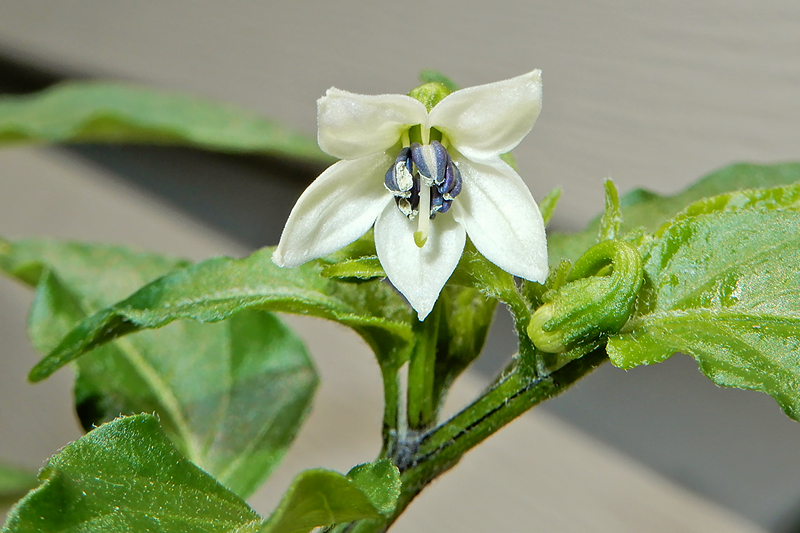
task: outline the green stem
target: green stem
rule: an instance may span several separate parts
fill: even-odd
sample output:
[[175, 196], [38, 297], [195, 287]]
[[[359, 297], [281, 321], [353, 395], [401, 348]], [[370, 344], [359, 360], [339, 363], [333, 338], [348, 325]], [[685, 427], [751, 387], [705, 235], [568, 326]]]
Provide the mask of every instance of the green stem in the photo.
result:
[[517, 367], [509, 368], [507, 374], [479, 398], [443, 424], [420, 437], [410, 464], [401, 474], [403, 491], [392, 515], [382, 520], [362, 521], [338, 527], [334, 531], [357, 533], [383, 533], [399, 516], [416, 496], [434, 479], [454, 466], [466, 452], [478, 445], [504, 426], [528, 410], [542, 402], [559, 394], [607, 360], [604, 350], [598, 349], [577, 360], [571, 362], [546, 377], [536, 377]]
[[397, 438], [398, 423], [399, 419], [400, 393], [400, 385], [397, 370], [388, 366], [381, 368], [384, 393], [384, 407], [382, 431], [382, 447], [380, 455], [381, 458], [389, 456]]
[[425, 321], [415, 326], [415, 335], [416, 343], [410, 356], [408, 372], [408, 397], [407, 406], [408, 428], [414, 430], [422, 430], [430, 427], [436, 422], [436, 407], [434, 399], [434, 383], [437, 341], [441, 312], [440, 314], [438, 303]]

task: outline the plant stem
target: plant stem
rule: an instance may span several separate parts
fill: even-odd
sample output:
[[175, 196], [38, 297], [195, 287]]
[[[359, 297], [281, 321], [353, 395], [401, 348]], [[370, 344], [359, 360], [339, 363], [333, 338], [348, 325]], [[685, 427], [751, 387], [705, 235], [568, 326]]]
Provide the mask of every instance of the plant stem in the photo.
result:
[[399, 516], [416, 496], [434, 479], [454, 466], [465, 453], [482, 442], [504, 426], [534, 406], [562, 392], [607, 360], [604, 349], [598, 349], [564, 366], [546, 377], [534, 377], [525, 369], [512, 365], [503, 377], [471, 404], [443, 424], [419, 437], [410, 465], [401, 472], [403, 487], [397, 506], [392, 515], [382, 520], [363, 521], [336, 527], [334, 531], [357, 533], [383, 533]]
[[391, 367], [387, 366], [381, 368], [384, 394], [384, 408], [382, 428], [382, 447], [380, 455], [381, 458], [389, 456], [397, 437], [398, 422], [399, 416], [400, 384], [397, 370]]
[[441, 306], [437, 304], [424, 322], [415, 324], [415, 334], [416, 342], [410, 357], [408, 372], [408, 428], [414, 430], [422, 430], [427, 429], [435, 423], [436, 415], [436, 406], [434, 400], [434, 384], [436, 353], [439, 326], [441, 315], [440, 310]]

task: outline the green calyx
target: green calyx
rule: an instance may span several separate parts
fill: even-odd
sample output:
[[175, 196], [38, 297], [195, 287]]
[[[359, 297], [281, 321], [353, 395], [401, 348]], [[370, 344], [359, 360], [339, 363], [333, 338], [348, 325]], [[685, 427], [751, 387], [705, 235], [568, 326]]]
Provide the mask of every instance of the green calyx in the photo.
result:
[[417, 87], [408, 93], [409, 96], [419, 101], [425, 105], [428, 112], [430, 112], [438, 103], [452, 92], [450, 89], [440, 82], [428, 82]]
[[637, 250], [629, 244], [616, 240], [606, 240], [592, 247], [575, 263], [564, 285], [545, 297], [547, 302], [534, 312], [528, 327], [528, 335], [539, 350], [549, 353], [561, 353], [580, 344], [592, 342], [601, 336], [619, 331], [633, 312], [637, 296], [643, 281], [642, 261]]

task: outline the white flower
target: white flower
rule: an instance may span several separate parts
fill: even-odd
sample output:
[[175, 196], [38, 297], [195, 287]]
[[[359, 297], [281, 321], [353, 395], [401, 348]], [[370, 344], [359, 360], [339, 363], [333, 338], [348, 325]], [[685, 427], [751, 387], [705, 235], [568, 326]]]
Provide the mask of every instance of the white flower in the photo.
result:
[[[405, 95], [359, 95], [332, 88], [318, 102], [318, 140], [323, 151], [342, 160], [325, 170], [300, 197], [288, 219], [272, 261], [281, 266], [292, 267], [333, 252], [355, 241], [374, 225], [374, 238], [379, 260], [392, 284], [406, 297], [422, 321], [432, 309], [442, 289], [456, 267], [468, 235], [481, 254], [507, 272], [532, 281], [544, 281], [548, 271], [544, 224], [538, 208], [523, 180], [499, 156], [512, 150], [531, 129], [541, 109], [541, 72], [537, 70], [512, 79], [456, 91], [440, 100], [429, 112], [424, 103]], [[419, 212], [424, 205], [431, 205], [431, 217]]]

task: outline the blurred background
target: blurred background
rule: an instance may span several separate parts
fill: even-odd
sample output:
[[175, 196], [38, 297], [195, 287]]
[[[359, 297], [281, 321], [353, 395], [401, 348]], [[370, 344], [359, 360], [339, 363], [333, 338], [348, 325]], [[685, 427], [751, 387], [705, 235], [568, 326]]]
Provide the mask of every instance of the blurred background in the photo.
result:
[[[275, 1], [141, 0], [129, 3], [95, 0], [0, 0], [0, 91], [24, 94], [72, 77], [123, 80], [237, 103], [314, 136], [316, 101], [330, 86], [370, 94], [408, 92], [422, 69], [438, 69], [464, 87], [512, 77], [540, 67], [544, 75], [544, 107], [535, 128], [515, 153], [520, 172], [538, 200], [556, 186], [564, 190], [550, 229], [561, 231], [579, 230], [603, 208], [602, 179], [611, 177], [623, 193], [640, 186], [664, 194], [676, 193], [705, 174], [736, 161], [767, 163], [800, 159], [800, 1], [786, 0], [625, 1], [405, 1]], [[0, 233], [9, 238], [43, 234], [130, 244], [200, 259], [217, 253], [240, 254], [276, 242], [293, 202], [319, 170], [259, 158], [215, 155], [186, 149], [142, 147], [72, 146], [46, 149], [10, 148], [0, 151]], [[543, 408], [591, 437], [589, 447], [610, 447], [689, 491], [773, 532], [800, 532], [800, 425], [787, 419], [771, 398], [754, 392], [719, 389], [701, 375], [692, 359], [677, 355], [665, 364], [624, 372], [607, 365]], [[16, 428], [29, 417], [19, 402], [41, 399], [43, 391], [17, 382], [36, 357], [28, 354], [18, 375], [0, 371], [0, 457], [35, 465], [76, 435], [67, 405], [40, 410], [41, 424], [32, 432]], [[509, 318], [500, 313], [472, 380], [487, 381], [515, 348]], [[23, 326], [27, 295], [4, 280], [0, 292], [3, 334]], [[139, 220], [111, 199], [123, 196], [150, 214]], [[159, 219], [180, 219], [180, 230], [164, 230]], [[70, 380], [62, 375], [57, 385], [68, 399]], [[307, 327], [324, 337], [328, 326]]]

